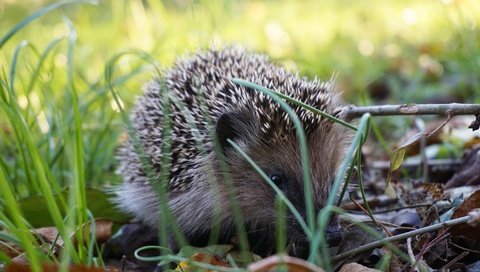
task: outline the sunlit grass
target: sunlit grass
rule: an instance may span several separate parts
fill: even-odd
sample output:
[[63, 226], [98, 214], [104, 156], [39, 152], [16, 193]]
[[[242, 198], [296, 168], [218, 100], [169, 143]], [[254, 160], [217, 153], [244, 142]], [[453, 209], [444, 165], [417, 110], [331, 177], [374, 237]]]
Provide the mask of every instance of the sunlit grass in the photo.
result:
[[[302, 5], [295, 1], [277, 1], [273, 2], [255, 1], [205, 1], [193, 2], [189, 5], [180, 5], [173, 1], [135, 1], [102, 1], [99, 6], [85, 6], [70, 7], [65, 10], [77, 27], [81, 50], [76, 53], [82, 61], [76, 64], [89, 82], [99, 79], [105, 61], [113, 52], [132, 47], [151, 52], [164, 65], [169, 65], [175, 57], [199, 48], [208, 47], [213, 44], [238, 43], [267, 53], [290, 66], [294, 65], [311, 76], [317, 75], [322, 78], [329, 78], [334, 71], [340, 73], [339, 79], [344, 89], [350, 92], [361, 90], [369, 83], [378, 78], [388, 70], [395, 69], [408, 76], [425, 75], [428, 64], [420, 64], [427, 55], [444, 66], [440, 75], [447, 73], [448, 66], [458, 63], [460, 68], [472, 61], [467, 56], [478, 55], [478, 32], [480, 8], [477, 1], [302, 1]], [[66, 33], [66, 27], [59, 18], [61, 13], [57, 12], [26, 29], [16, 42], [25, 37], [34, 38], [37, 46], [45, 45], [54, 37], [60, 37]], [[15, 22], [14, 14], [3, 12], [2, 25], [6, 29]], [[32, 12], [41, 5], [23, 7]], [[56, 57], [59, 66], [65, 58], [61, 55]], [[4, 4], [4, 9], [11, 9], [14, 4]], [[42, 33], [41, 38], [34, 34]]]

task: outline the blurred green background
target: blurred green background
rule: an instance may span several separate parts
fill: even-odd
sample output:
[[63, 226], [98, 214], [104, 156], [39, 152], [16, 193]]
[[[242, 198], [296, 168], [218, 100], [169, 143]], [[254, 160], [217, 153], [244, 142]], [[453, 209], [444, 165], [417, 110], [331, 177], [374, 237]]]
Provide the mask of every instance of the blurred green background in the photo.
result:
[[[40, 17], [18, 32], [0, 49], [1, 83], [14, 91], [19, 110], [53, 179], [63, 186], [73, 180], [71, 159], [74, 153], [64, 139], [74, 128], [72, 122], [72, 98], [69, 87], [78, 93], [82, 132], [85, 181], [90, 185], [118, 183], [119, 177], [114, 174], [115, 164], [114, 154], [124, 127], [121, 115], [108, 90], [104, 71], [114, 68], [113, 79], [127, 113], [141, 91], [141, 85], [155, 74], [153, 67], [136, 53], [121, 56], [115, 63], [109, 61], [121, 52], [141, 50], [157, 61], [161, 67], [169, 67], [176, 57], [191, 53], [198, 49], [237, 43], [255, 51], [265, 52], [277, 62], [308, 76], [323, 79], [335, 78], [347, 101], [354, 104], [458, 102], [480, 103], [480, 83], [478, 74], [480, 66], [480, 0], [465, 0], [313, 1], [230, 1], [184, 0], [170, 1], [148, 0], [114, 0], [100, 1], [95, 5], [80, 3], [69, 5]], [[1, 163], [19, 196], [31, 195], [35, 171], [29, 171], [32, 162], [15, 139], [12, 119], [0, 116], [0, 140]], [[0, 4], [0, 36], [4, 35], [23, 19], [52, 2], [39, 0], [26, 1], [2, 0]], [[73, 42], [72, 52], [68, 48], [68, 36]], [[67, 28], [71, 20], [74, 29]]]

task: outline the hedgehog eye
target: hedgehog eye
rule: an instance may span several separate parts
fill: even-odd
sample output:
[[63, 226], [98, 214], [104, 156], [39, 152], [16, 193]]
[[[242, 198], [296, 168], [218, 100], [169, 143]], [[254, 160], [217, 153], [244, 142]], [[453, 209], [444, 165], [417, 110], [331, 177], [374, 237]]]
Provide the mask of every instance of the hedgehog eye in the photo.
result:
[[282, 181], [282, 179], [280, 175], [272, 174], [271, 176], [270, 174], [270, 178], [275, 184], [279, 185]]

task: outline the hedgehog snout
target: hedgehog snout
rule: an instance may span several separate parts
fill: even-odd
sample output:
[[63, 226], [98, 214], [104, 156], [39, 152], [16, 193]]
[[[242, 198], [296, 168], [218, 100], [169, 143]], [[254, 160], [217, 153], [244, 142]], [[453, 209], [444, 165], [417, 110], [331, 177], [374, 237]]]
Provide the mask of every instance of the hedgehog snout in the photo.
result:
[[294, 256], [300, 258], [306, 259], [308, 258], [309, 250], [309, 243], [308, 239], [304, 233], [302, 232], [298, 232], [291, 234], [289, 238], [289, 243], [287, 247], [287, 253], [292, 256]]

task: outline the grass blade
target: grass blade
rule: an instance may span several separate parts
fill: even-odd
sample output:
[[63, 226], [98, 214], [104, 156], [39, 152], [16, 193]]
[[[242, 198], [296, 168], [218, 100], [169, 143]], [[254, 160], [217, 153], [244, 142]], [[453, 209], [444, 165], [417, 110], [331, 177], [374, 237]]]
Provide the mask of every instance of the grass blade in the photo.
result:
[[2, 212], [4, 211], [0, 211], [0, 219], [5, 219], [12, 218], [14, 225], [7, 228], [18, 238], [17, 242], [20, 242], [28, 258], [32, 271], [38, 272], [41, 271], [41, 256], [38, 251], [39, 247], [29, 228], [25, 223], [20, 209], [16, 200], [15, 195], [8, 182], [4, 168], [0, 166], [0, 189], [0, 195], [8, 212], [9, 217]]
[[[322, 266], [325, 270], [330, 271], [331, 269], [330, 258], [327, 241], [325, 240], [327, 227], [331, 217], [331, 211], [338, 197], [341, 188], [345, 186], [344, 181], [345, 176], [357, 149], [361, 147], [361, 145], [366, 137], [369, 126], [370, 114], [367, 113], [362, 116], [352, 143], [348, 149], [337, 174], [324, 208], [319, 213], [317, 219], [319, 228], [318, 229], [319, 231], [312, 244], [316, 245], [310, 253], [309, 260], [314, 260]], [[318, 259], [317, 252], [319, 247], [320, 250], [321, 259]]]
[[241, 86], [248, 87], [260, 91], [265, 94], [269, 96], [285, 110], [292, 121], [295, 127], [300, 147], [302, 171], [304, 180], [304, 186], [306, 205], [307, 223], [311, 232], [314, 232], [315, 226], [315, 219], [312, 188], [312, 184], [310, 172], [310, 164], [308, 156], [308, 150], [306, 144], [306, 135], [300, 120], [291, 107], [284, 101], [273, 91], [257, 84], [240, 79], [232, 79], [232, 83], [233, 82]]
[[64, 6], [68, 6], [69, 5], [82, 3], [97, 4], [97, 1], [93, 0], [77, 0], [73, 1], [63, 1], [51, 4], [43, 8], [29, 16], [16, 25], [7, 32], [0, 40], [0, 50], [8, 40], [20, 30], [29, 24], [33, 21], [43, 16], [48, 13]]

